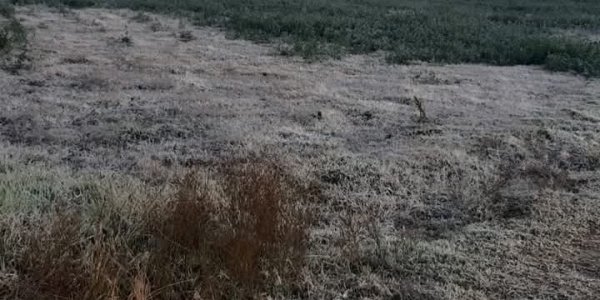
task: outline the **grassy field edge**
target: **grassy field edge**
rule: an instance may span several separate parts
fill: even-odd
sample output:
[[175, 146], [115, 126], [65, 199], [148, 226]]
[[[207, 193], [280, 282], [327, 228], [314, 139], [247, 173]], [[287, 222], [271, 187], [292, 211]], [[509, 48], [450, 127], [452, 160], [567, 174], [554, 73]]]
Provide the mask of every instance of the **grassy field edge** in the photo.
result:
[[[135, 10], [177, 14], [190, 18], [195, 25], [223, 27], [229, 31], [231, 37], [248, 39], [253, 41], [280, 43], [280, 52], [285, 55], [298, 55], [310, 60], [332, 57], [337, 58], [347, 54], [361, 54], [385, 50], [388, 62], [402, 64], [418, 61], [438, 63], [484, 63], [494, 65], [541, 65], [552, 71], [569, 71], [592, 77], [600, 76], [600, 48], [594, 33], [600, 29], [600, 4], [592, 1], [544, 1], [532, 0], [517, 4], [511, 1], [500, 1], [492, 2], [435, 0], [421, 1], [410, 0], [402, 1], [378, 0], [366, 2], [360, 1], [289, 1], [259, 0], [243, 1], [235, 0], [215, 1], [107, 0], [50, 0], [41, 2], [52, 6], [78, 8], [89, 7], [126, 8]], [[39, 3], [35, 0], [13, 0], [18, 4]]]

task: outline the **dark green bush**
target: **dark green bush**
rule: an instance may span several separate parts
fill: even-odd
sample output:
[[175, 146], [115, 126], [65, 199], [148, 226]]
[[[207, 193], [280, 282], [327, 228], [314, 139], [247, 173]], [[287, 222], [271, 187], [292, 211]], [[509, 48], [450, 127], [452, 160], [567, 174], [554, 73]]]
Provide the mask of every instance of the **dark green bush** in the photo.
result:
[[0, 16], [6, 18], [12, 18], [14, 15], [15, 11], [13, 6], [6, 2], [0, 1]]
[[25, 29], [20, 22], [13, 18], [3, 23], [5, 24], [0, 23], [0, 55], [4, 55], [9, 53], [14, 49], [22, 46], [26, 43], [26, 39], [27, 35]]

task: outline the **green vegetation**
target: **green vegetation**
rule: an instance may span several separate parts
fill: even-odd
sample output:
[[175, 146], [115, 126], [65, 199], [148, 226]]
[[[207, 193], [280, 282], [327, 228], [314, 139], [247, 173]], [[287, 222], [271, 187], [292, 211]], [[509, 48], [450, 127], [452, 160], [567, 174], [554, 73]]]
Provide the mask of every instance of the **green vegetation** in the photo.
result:
[[[189, 17], [198, 25], [221, 26], [231, 31], [233, 37], [254, 40], [282, 42], [281, 53], [312, 58], [374, 52], [380, 50], [387, 51], [390, 63], [405, 63], [415, 60], [444, 63], [485, 63], [497, 65], [543, 65], [549, 69], [559, 71], [572, 71], [589, 76], [600, 76], [600, 47], [593, 37], [600, 29], [600, 2], [593, 0], [530, 0], [524, 1], [502, 0], [495, 1], [467, 0], [372, 0], [368, 1], [350, 0], [224, 0], [220, 1], [202, 0], [165, 1], [161, 0], [48, 0], [51, 4], [75, 7], [104, 6], [161, 12], [178, 13]], [[38, 0], [18, 0], [28, 2]]]
[[4, 2], [0, 2], [0, 57], [12, 51], [13, 50], [22, 46], [26, 43], [26, 30], [14, 16], [14, 7]]

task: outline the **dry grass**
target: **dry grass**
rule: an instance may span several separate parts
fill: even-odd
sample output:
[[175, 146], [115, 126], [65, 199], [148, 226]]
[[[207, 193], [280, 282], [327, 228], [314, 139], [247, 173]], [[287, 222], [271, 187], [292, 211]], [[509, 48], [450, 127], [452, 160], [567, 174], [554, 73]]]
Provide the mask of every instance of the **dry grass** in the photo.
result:
[[[289, 165], [267, 160], [237, 160], [171, 175], [158, 181], [141, 181], [116, 177], [73, 177], [67, 173], [46, 173], [43, 168], [17, 168], [8, 161], [3, 168], [0, 231], [1, 270], [4, 295], [19, 299], [189, 299], [311, 298], [335, 296], [404, 299], [509, 298], [513, 295], [568, 296], [584, 298], [599, 291], [595, 243], [598, 227], [598, 203], [586, 183], [576, 182], [573, 173], [580, 169], [596, 170], [594, 152], [562, 138], [559, 133], [544, 130], [521, 134], [519, 148], [511, 147], [503, 137], [487, 140], [474, 154], [433, 152], [382, 173], [382, 167], [363, 160], [337, 165], [338, 180], [329, 180], [320, 186], [309, 179], [288, 174]], [[367, 188], [378, 197], [368, 201], [342, 200], [336, 185], [349, 195]], [[553, 155], [574, 147], [578, 156]], [[389, 196], [403, 200], [397, 202], [381, 201]], [[538, 282], [546, 282], [559, 288], [543, 286]]]
[[[309, 64], [293, 58], [273, 55], [275, 48], [226, 38], [222, 32], [190, 26], [178, 27], [179, 20], [151, 14], [152, 22], [134, 22], [135, 12], [102, 10], [73, 10], [63, 16], [40, 6], [17, 12], [27, 27], [37, 29], [30, 42], [31, 68], [0, 75], [0, 101], [0, 134], [3, 138], [0, 149], [0, 298], [17, 299], [95, 298], [100, 299], [221, 299], [225, 298], [322, 299], [594, 299], [600, 292], [598, 237], [600, 215], [598, 114], [600, 81], [526, 67], [493, 67], [477, 65], [434, 66], [430, 65], [388, 66], [378, 56], [355, 56]], [[413, 98], [423, 102], [429, 122], [420, 122]], [[197, 39], [182, 43], [177, 33], [189, 29]], [[134, 41], [128, 48], [117, 40], [126, 32]]]
[[[301, 290], [298, 279], [304, 265], [308, 243], [309, 216], [303, 203], [303, 191], [290, 183], [280, 169], [271, 163], [229, 164], [211, 179], [196, 172], [188, 173], [175, 184], [172, 198], [143, 199], [143, 203], [122, 203], [130, 208], [129, 215], [112, 199], [106, 199], [94, 187], [77, 191], [88, 201], [100, 201], [95, 208], [89, 203], [78, 206], [63, 201], [52, 205], [38, 218], [22, 216], [29, 224], [1, 224], [5, 226], [20, 226], [19, 237], [5, 245], [6, 264], [18, 274], [18, 280], [7, 286], [9, 296], [21, 299], [172, 299], [200, 297], [204, 299], [247, 299], [275, 293], [293, 296]], [[5, 238], [12, 233], [2, 231]], [[98, 209], [90, 216], [90, 209]], [[150, 192], [144, 197], [153, 197]]]
[[[149, 226], [158, 238], [159, 252], [150, 258], [156, 265], [164, 265], [165, 269], [152, 270], [149, 276], [151, 282], [157, 282], [161, 294], [173, 293], [183, 295], [195, 290], [204, 299], [242, 299], [255, 297], [261, 293], [270, 293], [274, 290], [286, 290], [294, 287], [299, 273], [304, 264], [305, 253], [308, 246], [308, 218], [301, 205], [301, 191], [287, 184], [281, 171], [272, 166], [254, 163], [228, 167], [225, 172], [221, 189], [214, 191], [207, 189], [208, 182], [198, 181], [198, 177], [190, 174], [183, 179], [175, 199], [165, 211], [159, 211]], [[190, 274], [185, 278], [180, 278], [181, 274]], [[182, 260], [174, 260], [170, 257], [180, 257]], [[172, 282], [181, 282], [178, 287]]]

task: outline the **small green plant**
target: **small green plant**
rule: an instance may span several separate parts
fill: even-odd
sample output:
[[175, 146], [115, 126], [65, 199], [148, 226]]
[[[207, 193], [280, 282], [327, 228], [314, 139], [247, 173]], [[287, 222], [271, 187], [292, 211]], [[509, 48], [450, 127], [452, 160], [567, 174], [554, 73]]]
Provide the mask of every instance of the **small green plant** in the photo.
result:
[[18, 72], [22, 68], [26, 67], [29, 58], [27, 54], [27, 32], [24, 26], [16, 19], [14, 14], [15, 12], [12, 6], [3, 2], [0, 2], [0, 63], [2, 68], [12, 73]]
[[23, 48], [26, 44], [27, 37], [27, 33], [24, 27], [18, 20], [12, 18], [4, 23], [0, 22], [0, 55], [6, 55], [17, 49]]

